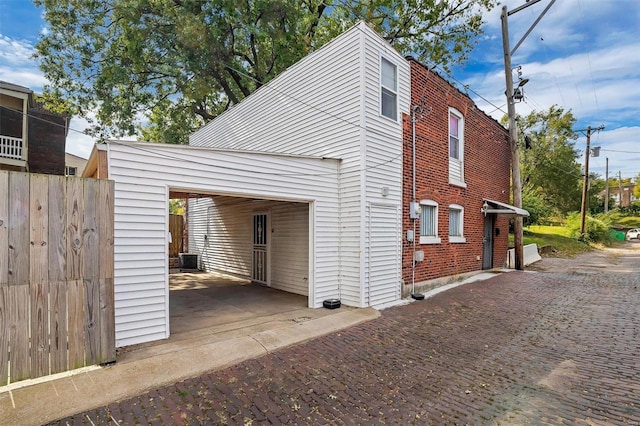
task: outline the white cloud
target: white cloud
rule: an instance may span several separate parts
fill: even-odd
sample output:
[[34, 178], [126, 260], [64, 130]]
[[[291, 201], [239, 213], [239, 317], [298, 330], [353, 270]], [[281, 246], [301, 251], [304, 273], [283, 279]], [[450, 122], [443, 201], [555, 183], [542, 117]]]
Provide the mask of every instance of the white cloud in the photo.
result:
[[33, 62], [32, 56], [34, 52], [33, 46], [27, 41], [13, 39], [4, 35], [0, 34], [0, 62], [9, 65], [15, 65], [20, 66], [27, 62]]
[[[624, 177], [636, 176], [640, 168], [640, 146], [637, 142], [640, 125], [640, 28], [637, 23], [640, 18], [640, 2], [633, 0], [623, 0], [616, 2], [593, 0], [565, 0], [556, 2], [519, 48], [513, 58], [513, 65], [522, 65], [523, 77], [531, 79], [525, 87], [526, 102], [516, 104], [516, 111], [523, 116], [534, 110], [545, 110], [555, 103], [572, 112], [577, 120], [576, 128], [605, 124], [606, 129], [592, 136], [592, 146], [602, 146], [601, 158], [592, 158], [590, 169], [604, 175], [605, 163], [608, 156], [611, 173], [621, 171]], [[485, 16], [485, 34], [466, 69], [459, 70], [464, 82], [488, 101], [470, 93], [476, 104], [499, 120], [506, 112], [504, 69], [501, 36], [500, 6]], [[549, 2], [545, 0], [508, 17], [511, 47], [521, 38]], [[525, 0], [503, 0], [510, 10], [525, 4]], [[584, 150], [585, 140], [583, 135], [576, 143], [576, 148]], [[502, 106], [502, 110], [497, 110], [495, 106]]]

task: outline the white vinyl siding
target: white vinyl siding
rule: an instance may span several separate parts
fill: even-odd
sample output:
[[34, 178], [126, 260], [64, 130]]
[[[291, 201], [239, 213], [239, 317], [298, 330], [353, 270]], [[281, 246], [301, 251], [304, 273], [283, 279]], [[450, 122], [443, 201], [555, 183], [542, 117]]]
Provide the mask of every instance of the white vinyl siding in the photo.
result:
[[466, 242], [466, 238], [464, 236], [464, 208], [459, 205], [453, 204], [449, 206], [449, 242], [454, 243], [462, 243]]
[[[402, 128], [400, 114], [408, 111], [410, 84], [409, 63], [376, 33], [361, 23], [292, 66], [279, 76], [191, 136], [189, 145], [301, 155], [340, 158], [340, 208], [334, 213], [339, 217], [340, 225], [334, 229], [340, 242], [333, 246], [334, 255], [317, 261], [331, 263], [340, 269], [339, 282], [342, 304], [354, 306], [366, 306], [364, 299], [364, 253], [362, 249], [366, 230], [364, 225], [365, 203], [370, 200], [401, 204], [402, 184]], [[380, 62], [382, 55], [396, 67], [398, 121], [393, 121], [380, 115], [381, 75]], [[337, 297], [316, 288], [316, 297]], [[388, 187], [388, 197], [381, 196], [383, 187]]]
[[436, 244], [442, 242], [438, 234], [438, 203], [431, 200], [421, 200], [420, 203], [421, 210], [420, 221], [420, 244]]
[[453, 108], [449, 108], [449, 180], [451, 184], [466, 187], [464, 180], [464, 118], [460, 112]]
[[200, 267], [206, 272], [220, 272], [246, 279], [250, 279], [251, 265], [251, 242], [252, 232], [251, 223], [252, 205], [251, 199], [219, 196], [190, 199], [186, 220], [189, 224], [189, 251], [198, 254], [200, 261]]
[[311, 212], [309, 242], [315, 252], [308, 257], [318, 259], [306, 269], [312, 271], [309, 286], [314, 289], [314, 296], [309, 299], [309, 306], [320, 307], [324, 299], [339, 296], [339, 271], [335, 249], [339, 244], [338, 227], [338, 160], [233, 152], [173, 145], [109, 142], [107, 146], [109, 161], [109, 177], [115, 181], [115, 207], [114, 230], [116, 343], [118, 347], [169, 337], [167, 264], [168, 250], [168, 205], [169, 189], [200, 193], [220, 194], [301, 203]]
[[[361, 96], [361, 41], [363, 37], [378, 37], [363, 24], [353, 28], [292, 66], [279, 76], [198, 131], [190, 136], [190, 145], [286, 154], [341, 158], [339, 196], [342, 206], [333, 213], [340, 219], [340, 225], [332, 229], [339, 241], [325, 250], [333, 250], [333, 255], [317, 260], [327, 267], [332, 266], [341, 270], [339, 276], [340, 296], [318, 287], [316, 296], [327, 298], [340, 297], [344, 305], [362, 306], [361, 273], [361, 236], [360, 225], [362, 221], [362, 169], [361, 146], [363, 139]], [[376, 70], [375, 91], [379, 86], [379, 72]], [[305, 180], [313, 181], [315, 176], [303, 176]], [[378, 52], [374, 60], [378, 62]]]
[[400, 283], [400, 261], [401, 256], [400, 227], [400, 208], [396, 206], [371, 204], [368, 208], [368, 218], [369, 228], [367, 242], [367, 275], [369, 284], [367, 292], [367, 300], [369, 305], [376, 306], [391, 303], [398, 300], [401, 292]]
[[308, 205], [297, 203], [277, 203], [270, 209], [271, 231], [271, 244], [270, 248], [271, 258], [271, 276], [270, 286], [277, 289], [306, 296], [309, 292], [308, 279], [309, 266], [308, 261], [308, 239], [309, 219]]
[[[267, 236], [269, 243], [269, 276], [268, 285], [273, 288], [307, 296], [309, 292], [309, 204], [261, 200], [261, 201], [234, 197], [216, 196], [190, 200], [188, 213], [189, 227], [189, 241], [193, 242], [194, 250], [202, 260], [201, 267], [208, 272], [221, 272], [246, 279], [251, 279], [253, 229], [252, 220], [254, 213], [264, 212], [268, 214], [270, 224]], [[210, 214], [204, 215], [205, 210]]]
[[[361, 167], [365, 170], [363, 183], [365, 199], [362, 203], [361, 217], [371, 214], [363, 209], [368, 203], [377, 207], [384, 206], [391, 210], [395, 207], [401, 210], [402, 200], [402, 148], [403, 136], [401, 115], [409, 113], [410, 91], [410, 72], [409, 63], [380, 37], [372, 31], [372, 35], [364, 38], [363, 74], [364, 88], [362, 102], [364, 106], [364, 126], [366, 130], [363, 136], [362, 163]], [[381, 57], [390, 62], [396, 67], [397, 101], [397, 121], [393, 121], [381, 115]], [[396, 289], [393, 284], [382, 279], [374, 279], [370, 269], [366, 266], [362, 275], [362, 287], [365, 293], [363, 305], [381, 303], [381, 294], [400, 299], [399, 284]], [[372, 224], [367, 221], [359, 220], [363, 235], [367, 238], [377, 232], [388, 232], [382, 228], [376, 231], [369, 228]], [[401, 255], [388, 251], [385, 261], [401, 266]], [[369, 251], [363, 251], [365, 265], [370, 265]], [[395, 229], [397, 240], [401, 240], [401, 228], [399, 224]], [[366, 247], [369, 241], [362, 240], [361, 245]], [[368, 295], [373, 295], [372, 303], [368, 303]], [[392, 286], [395, 292], [390, 292], [388, 286]]]

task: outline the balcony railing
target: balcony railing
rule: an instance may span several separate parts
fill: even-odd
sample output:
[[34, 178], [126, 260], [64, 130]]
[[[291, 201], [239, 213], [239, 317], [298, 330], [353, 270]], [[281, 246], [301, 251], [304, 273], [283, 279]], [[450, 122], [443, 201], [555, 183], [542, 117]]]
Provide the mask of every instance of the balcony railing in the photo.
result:
[[23, 139], [8, 136], [0, 135], [0, 157], [18, 160], [24, 160], [23, 155]]

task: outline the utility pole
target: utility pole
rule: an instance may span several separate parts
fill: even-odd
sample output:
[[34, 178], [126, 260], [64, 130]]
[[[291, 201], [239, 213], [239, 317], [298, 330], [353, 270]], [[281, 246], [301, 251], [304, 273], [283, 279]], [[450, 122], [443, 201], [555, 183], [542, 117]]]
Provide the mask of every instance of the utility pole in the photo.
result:
[[609, 169], [609, 162], [608, 157], [606, 157], [605, 186], [605, 202], [604, 209], [605, 215], [608, 211], [609, 193], [609, 181], [608, 177]]
[[[515, 101], [515, 93], [513, 85], [513, 80], [511, 58], [523, 41], [527, 37], [553, 4], [556, 0], [551, 0], [539, 17], [533, 23], [524, 35], [518, 42], [512, 50], [510, 47], [508, 25], [508, 16], [509, 16], [537, 3], [542, 0], [528, 0], [526, 3], [510, 11], [507, 10], [507, 6], [503, 6], [501, 15], [502, 29], [502, 34], [506, 88], [505, 94], [507, 99], [509, 126], [509, 139], [511, 155], [511, 166], [513, 201], [515, 207], [522, 208], [522, 191], [520, 173], [520, 166], [516, 124]], [[524, 269], [523, 254], [523, 222], [522, 217], [516, 215], [514, 221], [514, 235], [515, 269], [520, 270]], [[525, 79], [519, 82], [517, 91], [529, 80]]]
[[590, 144], [590, 140], [591, 134], [595, 131], [599, 131], [604, 129], [604, 125], [601, 125], [595, 129], [590, 126], [587, 127], [586, 132], [586, 147], [585, 154], [584, 175], [584, 179], [582, 195], [581, 212], [581, 225], [580, 232], [581, 236], [584, 234], [586, 213], [588, 205], [588, 183], [589, 175], [588, 177], [589, 169], [589, 158], [591, 154]]
[[618, 174], [618, 178], [619, 194], [619, 198], [618, 196], [619, 202], [619, 207], [622, 207], [622, 186], [621, 175], [621, 171], [619, 171]]

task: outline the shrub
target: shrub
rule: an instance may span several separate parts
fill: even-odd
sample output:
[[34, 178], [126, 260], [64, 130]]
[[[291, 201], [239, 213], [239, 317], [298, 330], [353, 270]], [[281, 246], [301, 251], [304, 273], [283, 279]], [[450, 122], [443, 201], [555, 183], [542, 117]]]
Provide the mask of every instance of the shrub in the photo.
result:
[[580, 234], [581, 220], [581, 216], [579, 212], [575, 212], [568, 215], [566, 219], [566, 225], [570, 232], [571, 237], [587, 242], [595, 242], [599, 243], [610, 244], [612, 240], [610, 233], [610, 223], [608, 218], [603, 215], [601, 217], [597, 218], [587, 215], [585, 219], [585, 227], [583, 236]]
[[523, 208], [529, 212], [530, 216], [523, 219], [524, 226], [528, 226], [538, 224], [548, 224], [548, 218], [553, 214], [553, 209], [546, 204], [542, 199], [535, 194], [531, 193], [524, 193], [523, 195], [522, 204]]

